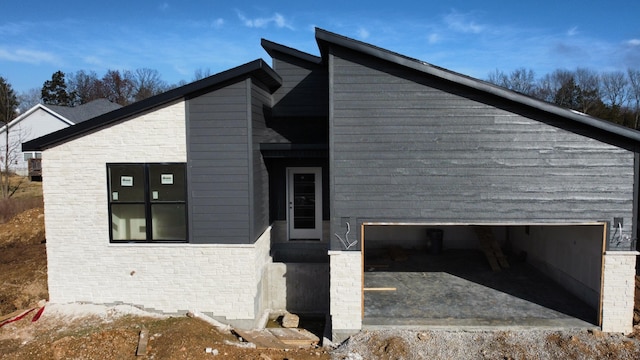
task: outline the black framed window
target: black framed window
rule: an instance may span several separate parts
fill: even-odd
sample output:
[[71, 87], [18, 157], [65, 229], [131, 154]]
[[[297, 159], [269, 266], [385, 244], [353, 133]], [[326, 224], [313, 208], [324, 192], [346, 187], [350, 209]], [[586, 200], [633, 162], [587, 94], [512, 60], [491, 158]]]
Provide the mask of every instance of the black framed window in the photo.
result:
[[109, 203], [110, 241], [115, 242], [187, 242], [186, 173], [186, 167], [184, 163], [129, 163], [127, 164], [107, 164]]

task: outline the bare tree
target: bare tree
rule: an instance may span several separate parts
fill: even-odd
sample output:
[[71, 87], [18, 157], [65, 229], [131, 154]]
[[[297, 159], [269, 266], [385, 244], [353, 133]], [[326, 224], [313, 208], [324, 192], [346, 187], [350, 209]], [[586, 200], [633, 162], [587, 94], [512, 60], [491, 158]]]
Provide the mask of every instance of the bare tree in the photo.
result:
[[210, 70], [209, 68], [203, 69], [204, 68], [199, 68], [194, 71], [194, 76], [193, 81], [197, 81], [205, 78], [210, 76], [211, 74]]
[[87, 72], [83, 70], [79, 70], [74, 74], [69, 75], [69, 87], [76, 97], [74, 102], [77, 104], [84, 104], [97, 99], [106, 97], [104, 91], [104, 87], [102, 82], [94, 71]]
[[634, 114], [634, 128], [638, 130], [640, 119], [640, 70], [634, 69], [629, 68], [627, 73], [629, 81], [629, 94], [630, 104], [633, 110]]
[[510, 88], [515, 91], [519, 92], [523, 94], [530, 95], [534, 94], [536, 89], [535, 79], [535, 75], [534, 71], [530, 69], [523, 68], [514, 69], [510, 75], [509, 80], [510, 84]]
[[533, 70], [523, 68], [519, 68], [514, 70], [508, 75], [503, 72], [496, 69], [496, 71], [489, 74], [488, 81], [495, 84], [509, 89], [526, 95], [533, 95], [536, 89], [535, 76]]
[[606, 72], [601, 75], [602, 95], [604, 100], [614, 109], [619, 108], [627, 101], [629, 93], [628, 82], [623, 71], [613, 71], [611, 72]]
[[493, 84], [507, 88], [508, 88], [508, 80], [507, 76], [503, 71], [496, 69], [496, 70], [488, 75], [487, 81]]
[[134, 94], [134, 100], [139, 101], [144, 99], [161, 93], [167, 90], [168, 88], [167, 84], [161, 78], [160, 74], [157, 70], [146, 68], [135, 69], [133, 74]]
[[37, 88], [32, 88], [18, 95], [19, 106], [18, 109], [19, 113], [21, 114], [38, 104], [41, 103], [41, 89]]
[[125, 106], [133, 102], [134, 86], [133, 75], [131, 71], [124, 71], [121, 73], [117, 70], [108, 70], [101, 80], [104, 87], [106, 98], [115, 103]]
[[539, 80], [534, 93], [533, 96], [542, 100], [562, 104], [567, 103], [569, 99], [564, 99], [564, 94], [558, 95], [562, 88], [566, 88], [571, 84], [575, 84], [575, 76], [573, 72], [563, 69], [559, 69], [550, 74], [547, 74]]
[[579, 96], [577, 100], [577, 110], [578, 110], [584, 113], [590, 113], [601, 103], [599, 87], [600, 87], [600, 77], [595, 71], [585, 68], [577, 68], [575, 75], [575, 80], [576, 84], [579, 88]]

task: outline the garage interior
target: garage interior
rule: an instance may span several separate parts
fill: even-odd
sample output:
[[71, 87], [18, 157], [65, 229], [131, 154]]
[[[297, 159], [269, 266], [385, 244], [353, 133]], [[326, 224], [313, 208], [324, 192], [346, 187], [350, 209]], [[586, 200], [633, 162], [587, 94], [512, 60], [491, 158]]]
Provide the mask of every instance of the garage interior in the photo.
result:
[[[498, 327], [507, 328], [597, 328], [600, 324], [600, 301], [603, 257], [606, 234], [606, 223], [570, 224], [485, 225], [383, 224], [370, 223], [362, 225], [363, 262], [363, 329], [383, 328], [387, 326], [419, 328], [461, 327], [470, 328]], [[502, 251], [495, 253], [488, 246], [492, 243]]]

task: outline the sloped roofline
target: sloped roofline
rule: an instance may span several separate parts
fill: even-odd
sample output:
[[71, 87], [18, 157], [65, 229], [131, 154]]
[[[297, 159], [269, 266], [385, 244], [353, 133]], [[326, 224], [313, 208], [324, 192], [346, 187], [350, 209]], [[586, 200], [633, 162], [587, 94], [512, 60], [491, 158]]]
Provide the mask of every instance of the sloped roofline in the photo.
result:
[[8, 127], [9, 129], [38, 110], [40, 109], [44, 111], [49, 113], [63, 122], [69, 125], [74, 125], [74, 122], [68, 119], [64, 116], [54, 111], [43, 104], [38, 103], [29, 109], [25, 112], [14, 119], [6, 125], [0, 128], [0, 132], [3, 132]]
[[275, 53], [280, 53], [295, 57], [314, 64], [318, 64], [322, 63], [322, 58], [290, 47], [267, 40], [263, 38], [261, 41], [261, 45], [269, 55], [273, 58], [277, 57]]
[[22, 147], [23, 151], [40, 151], [95, 131], [139, 114], [180, 99], [198, 95], [210, 88], [215, 87], [223, 83], [240, 77], [253, 76], [262, 83], [272, 92], [282, 85], [282, 78], [268, 65], [261, 58], [251, 62], [168, 91], [85, 121], [24, 143]]
[[329, 45], [335, 45], [368, 55], [373, 57], [403, 66], [411, 69], [496, 96], [552, 114], [598, 129], [635, 141], [640, 143], [640, 131], [636, 130], [577, 111], [546, 102], [469, 76], [464, 75], [415, 59], [366, 43], [318, 28], [316, 28], [316, 38], [323, 60], [327, 58]]

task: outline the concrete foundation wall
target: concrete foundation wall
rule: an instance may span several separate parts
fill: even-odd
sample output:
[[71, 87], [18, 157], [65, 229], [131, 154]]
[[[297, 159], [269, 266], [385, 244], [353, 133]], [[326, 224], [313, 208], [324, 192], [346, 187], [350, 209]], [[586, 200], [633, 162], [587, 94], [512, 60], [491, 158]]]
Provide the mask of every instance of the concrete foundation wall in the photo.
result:
[[267, 266], [266, 272], [265, 293], [267, 308], [274, 310], [286, 310], [293, 313], [322, 314], [328, 312], [329, 304], [329, 265], [325, 263], [272, 263]]
[[595, 309], [599, 307], [603, 245], [603, 225], [585, 225], [583, 226], [515, 226], [509, 228], [509, 235], [510, 243], [515, 253], [526, 252], [528, 262], [554, 280]]
[[210, 315], [233, 320], [237, 323], [252, 325], [263, 305], [260, 283], [265, 265], [269, 262], [269, 236], [263, 236], [254, 244], [231, 245], [217, 244], [109, 244], [108, 202], [106, 162], [186, 162], [185, 121], [185, 107], [183, 102], [178, 102], [44, 151], [43, 164], [45, 213], [50, 301], [56, 303], [80, 302], [103, 303], [128, 303], [168, 313], [181, 312], [196, 309]]

